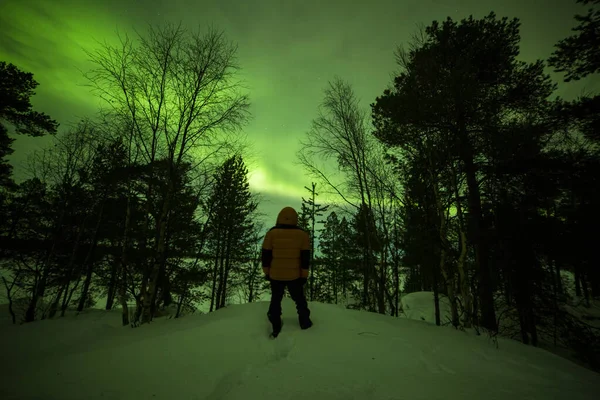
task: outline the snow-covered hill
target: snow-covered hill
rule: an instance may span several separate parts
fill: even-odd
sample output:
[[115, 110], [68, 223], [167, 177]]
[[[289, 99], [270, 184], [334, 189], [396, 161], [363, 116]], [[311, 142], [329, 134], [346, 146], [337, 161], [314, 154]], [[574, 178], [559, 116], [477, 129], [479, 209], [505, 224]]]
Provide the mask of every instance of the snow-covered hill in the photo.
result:
[[449, 328], [441, 328], [424, 321], [395, 318], [318, 303], [311, 304], [314, 327], [302, 332], [297, 325], [294, 305], [287, 297], [283, 302], [284, 324], [282, 334], [275, 341], [267, 338], [266, 302], [230, 306], [207, 315], [194, 315], [179, 319], [160, 318], [151, 324], [135, 329], [119, 327], [119, 312], [92, 310], [76, 316], [36, 322], [20, 326], [3, 325], [0, 329], [4, 347], [0, 372], [3, 382], [0, 388], [0, 399], [172, 399], [243, 400], [298, 399], [324, 400], [375, 399], [463, 399], [467, 398], [504, 399], [596, 399], [600, 390], [600, 375], [541, 349], [526, 346], [514, 341], [501, 339], [498, 350], [485, 336], [476, 336]]

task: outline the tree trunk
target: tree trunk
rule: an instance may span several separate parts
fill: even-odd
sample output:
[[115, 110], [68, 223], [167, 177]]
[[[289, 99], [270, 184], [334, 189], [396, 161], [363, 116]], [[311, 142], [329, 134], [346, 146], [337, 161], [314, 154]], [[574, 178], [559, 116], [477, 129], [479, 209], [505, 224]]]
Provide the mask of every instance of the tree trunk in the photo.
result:
[[249, 281], [248, 294], [248, 303], [249, 303], [253, 302], [254, 298], [254, 279], [252, 276]]
[[[227, 265], [226, 267], [223, 282], [223, 287], [221, 293], [220, 308], [225, 307], [226, 305], [227, 294], [228, 286], [229, 268]], [[225, 262], [229, 263], [229, 259]]]
[[552, 279], [553, 301], [553, 340], [554, 346], [557, 346], [557, 338], [558, 318], [559, 308], [558, 303], [559, 295], [558, 287], [558, 283], [560, 279], [560, 274], [555, 274], [555, 270], [551, 267], [555, 264], [557, 271], [558, 269], [558, 263], [557, 263], [553, 263], [550, 259], [548, 263], [551, 269], [551, 274], [553, 274], [554, 279]]
[[[69, 292], [69, 288], [72, 277], [75, 267], [75, 262], [76, 256], [80, 246], [81, 240], [86, 223], [88, 217], [86, 216], [82, 224], [79, 228], [72, 252], [68, 263], [66, 281], [65, 285], [61, 287], [55, 299], [52, 303], [49, 313], [49, 317], [52, 318], [54, 317], [58, 309], [58, 305], [61, 296], [64, 291], [63, 306], [61, 306], [61, 311], [67, 298]], [[61, 316], [64, 316], [64, 309], [61, 313]]]
[[221, 222], [218, 222], [215, 231], [213, 233], [213, 237], [215, 241], [216, 245], [214, 256], [214, 262], [212, 274], [211, 297], [211, 301], [209, 311], [210, 312], [214, 311], [216, 303], [216, 296], [217, 284], [218, 272], [219, 260], [221, 256], [222, 239], [221, 226]]
[[[133, 322], [134, 325], [139, 323], [139, 316], [141, 316], [144, 310], [144, 302], [150, 306], [152, 296], [149, 292], [149, 285], [151, 279], [153, 264], [156, 260], [157, 250], [159, 246], [160, 236], [160, 230], [162, 226], [162, 218], [164, 209], [164, 205], [156, 224], [156, 228], [158, 232], [158, 236], [156, 239], [156, 247], [154, 250], [154, 261], [146, 256], [142, 262], [143, 267], [143, 271], [139, 294], [136, 298], [136, 309], [134, 315], [135, 320]], [[148, 247], [148, 242], [151, 220], [152, 203], [151, 200], [154, 195], [154, 167], [155, 151], [153, 150], [147, 165], [149, 165], [149, 175], [147, 179], [146, 195], [146, 199], [144, 217], [144, 222], [142, 225], [139, 247], [144, 254]], [[153, 147], [156, 139], [156, 132], [153, 132]]]
[[312, 186], [312, 206], [311, 219], [312, 225], [310, 239], [310, 244], [311, 248], [310, 255], [310, 259], [312, 270], [310, 274], [310, 301], [314, 301], [315, 282], [314, 281], [316, 276], [316, 272], [314, 264], [314, 249], [315, 227], [316, 214], [315, 211], [315, 187], [316, 185], [313, 181]]
[[[214, 309], [216, 294], [217, 275], [218, 273], [218, 263], [219, 257], [218, 250], [217, 248], [217, 253], [215, 256], [212, 278], [211, 297], [211, 301], [210, 305], [209, 312], [212, 312]], [[219, 246], [218, 244], [217, 247]]]
[[94, 230], [89, 248], [83, 263], [83, 266], [87, 266], [86, 276], [83, 288], [78, 306], [76, 311], [81, 312], [84, 308], [86, 299], [87, 299], [93, 271], [94, 264], [95, 263], [91, 262], [92, 255], [97, 245], [98, 234], [102, 220], [103, 213], [104, 209], [105, 200], [101, 200], [100, 208], [98, 218], [95, 225]]
[[438, 274], [436, 266], [431, 265], [433, 266], [433, 275], [432, 273], [433, 281], [434, 304], [435, 316], [435, 322], [437, 326], [441, 325], [440, 311], [439, 300], [439, 291], [438, 278]]
[[[153, 316], [151, 311], [152, 307], [152, 301], [156, 293], [158, 276], [164, 258], [165, 248], [166, 231], [172, 194], [174, 190], [173, 183], [173, 178], [169, 176], [169, 183], [167, 193], [165, 193], [165, 197], [159, 221], [158, 228], [159, 232], [156, 251], [150, 275], [149, 285], [145, 291], [143, 299], [142, 318], [141, 324], [150, 323]], [[146, 289], [144, 283], [142, 288]]]
[[35, 316], [38, 305], [45, 293], [46, 285], [49, 274], [50, 269], [48, 264], [44, 264], [42, 271], [42, 275], [36, 282], [33, 288], [32, 296], [25, 314], [25, 322], [31, 322], [35, 320]]
[[497, 327], [489, 264], [489, 251], [486, 236], [486, 230], [483, 223], [483, 219], [479, 187], [476, 177], [476, 172], [472, 152], [466, 152], [463, 157], [467, 181], [468, 191], [469, 214], [471, 219], [473, 237], [472, 239], [475, 246], [475, 261], [478, 268], [478, 288], [479, 304], [481, 311], [481, 326], [491, 331], [497, 331]]
[[84, 282], [84, 285], [82, 289], [81, 296], [78, 303], [77, 312], [80, 312], [84, 310], [86, 299], [87, 299], [93, 271], [93, 263], [88, 263], [86, 274]]
[[222, 292], [224, 284], [224, 259], [225, 255], [223, 251], [219, 260], [219, 265], [217, 281], [217, 287], [215, 299], [215, 309], [219, 309], [220, 308]]
[[600, 272], [598, 272], [598, 268], [592, 268], [590, 272], [590, 277], [591, 295], [592, 297], [596, 297], [600, 296]]
[[334, 238], [334, 242], [336, 247], [333, 253], [334, 260], [333, 260], [332, 283], [332, 287], [334, 302], [336, 304], [338, 304], [338, 291], [339, 275], [338, 277], [339, 269], [339, 259], [340, 257], [338, 253], [337, 244], [337, 240], [338, 239]]
[[583, 292], [584, 300], [584, 306], [587, 308], [591, 307], [590, 306], [590, 299], [588, 286], [587, 277], [587, 273], [583, 272], [580, 274], [581, 280], [581, 287]]
[[226, 303], [228, 286], [228, 282], [229, 274], [231, 266], [232, 251], [231, 247], [232, 247], [232, 228], [230, 226], [226, 241], [224, 273], [223, 274], [222, 287], [219, 300], [219, 308], [225, 307]]
[[122, 325], [125, 326], [129, 325], [129, 312], [127, 302], [127, 290], [126, 292], [127, 284], [127, 254], [129, 243], [129, 233], [131, 221], [131, 196], [128, 192], [125, 223], [120, 264], [120, 270], [121, 274], [119, 286], [119, 298], [122, 308]]
[[380, 314], [386, 314], [385, 300], [386, 280], [387, 270], [385, 260], [383, 256], [380, 261], [380, 277], [379, 281], [378, 300], [378, 310]]
[[35, 320], [35, 316], [36, 310], [39, 304], [44, 298], [46, 287], [50, 272], [50, 263], [54, 255], [59, 236], [62, 231], [62, 225], [68, 204], [67, 200], [63, 200], [62, 205], [61, 212], [57, 220], [52, 245], [45, 258], [42, 269], [42, 275], [40, 279], [36, 279], [36, 283], [34, 286], [31, 300], [25, 314], [25, 322], [31, 322]]
[[112, 310], [117, 289], [118, 271], [118, 266], [117, 259], [113, 257], [112, 261], [110, 277], [108, 288], [107, 299], [105, 310]]
[[69, 292], [65, 291], [65, 294], [63, 299], [63, 303], [61, 307], [61, 317], [64, 317], [69, 304], [70, 304], [73, 295], [76, 290], [77, 289], [80, 282], [80, 279], [78, 279], [73, 287]]
[[446, 285], [447, 292], [450, 305], [451, 309], [451, 320], [452, 324], [455, 328], [459, 326], [459, 320], [457, 307], [457, 303], [455, 293], [455, 280], [453, 271], [447, 271], [447, 263], [445, 262], [446, 254], [445, 250], [442, 250], [442, 253], [440, 261], [440, 266]]
[[80, 278], [75, 282], [77, 282], [71, 290], [68, 289], [70, 285], [68, 281], [63, 297], [61, 308], [61, 317], [64, 317], [66, 311], [68, 307], [68, 305], [72, 295], [78, 286]]
[[395, 263], [394, 268], [394, 293], [395, 311], [396, 309], [395, 316], [397, 317], [399, 316], [400, 294], [399, 269], [399, 263], [397, 259], [396, 259], [394, 263]]
[[520, 328], [521, 334], [522, 342], [527, 345], [529, 344], [529, 338], [527, 330], [527, 321], [525, 317], [525, 312], [519, 302], [518, 300], [517, 303], [517, 310], [519, 317]]
[[51, 303], [50, 307], [48, 311], [48, 318], [53, 319], [57, 311], [59, 302], [63, 292], [65, 288], [66, 285], [68, 289], [68, 282], [64, 285], [60, 285], [59, 289]]
[[[181, 294], [178, 301], [176, 313], [175, 318], [179, 318], [181, 314], [181, 311], [184, 299], [185, 299], [185, 295], [183, 294]], [[185, 289], [184, 290], [185, 292]]]
[[121, 304], [122, 310], [122, 326], [126, 326], [129, 325], [129, 312], [128, 308], [126, 292], [127, 280], [127, 271], [126, 264], [122, 264], [121, 273], [121, 280], [119, 288], [119, 299]]
[[[447, 243], [446, 228], [447, 224], [446, 211], [441, 200], [436, 180], [431, 169], [433, 163], [431, 157], [431, 153], [429, 153], [430, 168], [429, 169], [433, 185], [434, 196], [439, 220], [439, 245], [440, 249], [439, 270], [442, 274], [445, 282], [448, 298], [450, 303], [452, 323], [454, 327], [458, 327], [458, 316], [454, 287], [455, 284], [453, 271], [449, 271], [446, 261], [446, 249]], [[434, 270], [434, 297], [439, 289], [437, 280], [438, 272]], [[436, 323], [439, 327], [439, 297], [436, 301]]]
[[67, 298], [69, 297], [70, 279], [69, 279], [64, 286], [61, 287], [56, 297], [51, 306], [49, 313], [49, 318], [53, 318], [58, 310], [58, 305], [61, 296], [63, 297], [61, 305], [61, 316], [64, 316], [67, 302]]
[[579, 261], [575, 261], [575, 272], [574, 270], [575, 287], [576, 296], [581, 298], [582, 294], [581, 287], [580, 281], [581, 283], [581, 270], [579, 265]]
[[167, 225], [167, 233], [165, 239], [165, 249], [162, 256], [162, 260], [159, 271], [157, 283], [157, 287], [154, 293], [151, 309], [152, 315], [155, 315], [156, 310], [160, 307], [161, 303], [163, 307], [167, 307], [171, 303], [170, 299], [169, 284], [167, 268], [167, 263], [169, 255], [169, 247], [171, 239], [168, 230], [168, 223]]
[[156, 288], [153, 294], [151, 302], [151, 314], [152, 316], [156, 315], [156, 310], [160, 309], [160, 302], [164, 299], [165, 293], [165, 281], [164, 283], [165, 278], [166, 270], [165, 272], [166, 264], [166, 260], [163, 260], [159, 269]]
[[363, 295], [362, 293], [363, 299], [363, 305], [368, 311], [369, 307], [369, 281], [370, 283], [369, 274], [369, 265], [368, 258], [366, 254], [367, 249], [363, 249]]
[[[479, 323], [479, 319], [478, 315], [479, 313], [479, 309], [478, 296], [472, 296], [471, 299], [472, 299], [472, 303], [471, 316], [470, 316], [472, 323], [476, 326], [480, 325]], [[470, 285], [471, 283], [471, 292], [473, 293], [477, 293], [477, 284], [476, 280], [471, 280]]]
[[531, 338], [531, 344], [536, 347], [538, 346], [538, 338], [536, 322], [536, 317], [534, 309], [532, 304], [530, 304], [529, 309], [529, 322]]
[[20, 273], [19, 271], [14, 278], [12, 283], [9, 288], [9, 286], [5, 278], [3, 277], [2, 276], [2, 280], [4, 284], [5, 285], [8, 303], [8, 309], [11, 316], [12, 322], [14, 324], [16, 324], [16, 316], [14, 310], [13, 311], [12, 289]]

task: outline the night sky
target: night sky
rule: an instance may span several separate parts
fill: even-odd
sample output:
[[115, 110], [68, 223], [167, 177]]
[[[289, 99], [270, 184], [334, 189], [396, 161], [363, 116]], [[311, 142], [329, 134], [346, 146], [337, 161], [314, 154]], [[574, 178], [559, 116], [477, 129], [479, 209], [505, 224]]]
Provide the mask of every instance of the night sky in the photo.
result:
[[[82, 84], [86, 82], [79, 71], [90, 68], [82, 48], [92, 49], [96, 40], [115, 41], [115, 31], [131, 32], [132, 28], [144, 31], [146, 23], [179, 22], [190, 28], [211, 24], [225, 31], [228, 38], [239, 45], [238, 55], [243, 77], [250, 88], [252, 120], [243, 132], [252, 143], [251, 186], [265, 197], [261, 210], [271, 215], [269, 224], [281, 207], [291, 205], [298, 208], [312, 179], [293, 163], [300, 139], [310, 127], [328, 80], [337, 75], [351, 83], [366, 109], [391, 81], [390, 76], [396, 69], [394, 51], [397, 46], [407, 42], [418, 27], [449, 16], [456, 20], [472, 15], [479, 19], [494, 10], [498, 16], [517, 17], [521, 20], [521, 60], [547, 59], [557, 41], [569, 35], [575, 23], [572, 15], [586, 11], [573, 0], [466, 0], [460, 1], [438, 0], [309, 0], [303, 1], [243, 0], [149, 0], [145, 1], [123, 0], [1, 0], [0, 5], [0, 59], [15, 64], [21, 69], [32, 73], [40, 85], [33, 99], [34, 109], [47, 113], [61, 124], [61, 130], [83, 117], [94, 115], [100, 103]], [[27, 177], [24, 167], [28, 152], [49, 142], [47, 138], [19, 137], [14, 145], [15, 153], [11, 158], [15, 169], [15, 179], [19, 181]], [[568, 99], [600, 88], [600, 82], [589, 80], [559, 85], [558, 95]], [[551, 74], [558, 83], [561, 75]]]

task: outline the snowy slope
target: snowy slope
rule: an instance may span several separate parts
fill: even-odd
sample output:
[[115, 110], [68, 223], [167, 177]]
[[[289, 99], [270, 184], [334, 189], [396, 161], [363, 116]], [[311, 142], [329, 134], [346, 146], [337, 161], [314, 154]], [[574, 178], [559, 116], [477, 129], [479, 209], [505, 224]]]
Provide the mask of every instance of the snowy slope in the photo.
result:
[[0, 374], [3, 382], [0, 386], [0, 399], [42, 399], [47, 400], [90, 399], [172, 399], [243, 400], [298, 399], [306, 400], [369, 399], [487, 399], [597, 399], [600, 388], [600, 375], [543, 350], [526, 346], [514, 341], [500, 339], [499, 350], [483, 336], [477, 337], [449, 328], [438, 327], [426, 322], [343, 309], [339, 306], [316, 303], [311, 305], [315, 326], [307, 331], [298, 329], [293, 302], [284, 298], [284, 326], [281, 336], [274, 340], [267, 339], [266, 302], [230, 306], [208, 315], [195, 315], [176, 320], [163, 318], [137, 329], [119, 327], [119, 312], [90, 311], [81, 315], [17, 326], [5, 325], [0, 328], [4, 346]]

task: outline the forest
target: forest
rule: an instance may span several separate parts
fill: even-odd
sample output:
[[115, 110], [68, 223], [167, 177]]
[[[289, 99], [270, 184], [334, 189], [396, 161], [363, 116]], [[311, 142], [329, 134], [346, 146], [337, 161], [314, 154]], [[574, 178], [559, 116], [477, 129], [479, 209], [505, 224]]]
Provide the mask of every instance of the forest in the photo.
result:
[[[558, 42], [550, 58], [527, 63], [519, 59], [520, 19], [500, 18], [493, 12], [483, 18], [436, 21], [416, 32], [409, 43], [401, 43], [395, 53], [398, 69], [388, 87], [366, 108], [345, 79], [334, 76], [325, 88], [311, 129], [303, 136], [295, 162], [304, 168], [308, 182], [298, 224], [310, 233], [312, 244], [311, 274], [306, 288], [308, 300], [331, 303], [396, 317], [402, 316], [402, 295], [420, 291], [432, 292], [437, 324], [514, 338], [532, 346], [561, 346], [572, 350], [594, 368], [600, 368], [600, 330], [571, 312], [573, 306], [589, 307], [600, 295], [600, 269], [594, 260], [600, 222], [600, 150], [600, 96], [592, 94], [566, 101], [556, 95], [557, 85], [544, 70], [548, 67], [562, 74], [565, 83], [600, 73], [600, 0], [578, 0], [588, 12], [577, 17], [573, 35]], [[135, 38], [122, 38], [120, 48], [106, 44], [86, 54], [96, 67], [84, 74], [92, 92], [106, 103], [96, 116], [83, 119], [59, 134], [57, 122], [31, 105], [37, 84], [32, 73], [0, 60], [0, 263], [2, 283], [13, 323], [18, 324], [63, 316], [68, 309], [122, 308], [122, 325], [147, 324], [173, 306], [175, 318], [195, 311], [198, 304], [209, 304], [210, 312], [226, 306], [240, 292], [246, 302], [253, 302], [269, 290], [260, 265], [261, 242], [268, 227], [258, 221], [260, 196], [250, 190], [241, 133], [250, 117], [250, 99], [237, 75], [236, 47], [220, 30], [190, 31], [178, 25], [153, 26]], [[8, 157], [13, 151], [14, 135], [53, 136], [51, 146], [34, 152], [29, 163], [29, 178], [16, 184]], [[317, 198], [322, 190], [335, 195], [340, 203], [326, 204]], [[440, 311], [440, 303], [446, 300], [452, 311], [447, 319]], [[322, 166], [328, 163], [336, 165], [337, 179]], [[575, 297], [569, 295], [568, 285], [574, 285]]]

